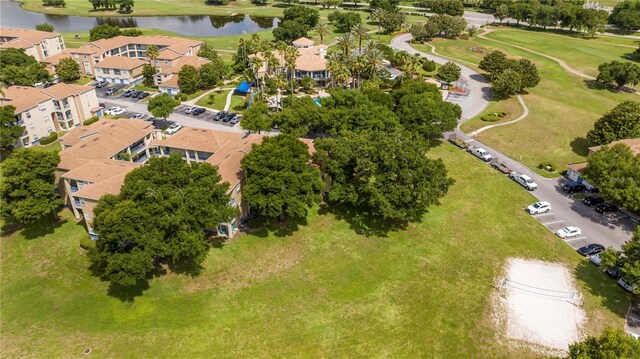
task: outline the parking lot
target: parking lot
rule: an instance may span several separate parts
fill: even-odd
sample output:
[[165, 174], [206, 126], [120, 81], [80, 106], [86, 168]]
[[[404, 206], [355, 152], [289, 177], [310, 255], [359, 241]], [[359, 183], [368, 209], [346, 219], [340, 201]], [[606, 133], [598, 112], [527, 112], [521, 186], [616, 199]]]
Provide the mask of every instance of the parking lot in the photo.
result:
[[174, 112], [182, 115], [189, 116], [195, 119], [199, 119], [204, 121], [213, 122], [224, 126], [233, 127], [238, 124], [233, 124], [229, 122], [225, 122], [220, 120], [215, 120], [214, 115], [218, 112], [206, 109], [205, 108], [205, 112], [198, 115], [194, 115], [187, 113], [187, 109], [193, 106], [187, 105], [179, 105], [174, 111]]

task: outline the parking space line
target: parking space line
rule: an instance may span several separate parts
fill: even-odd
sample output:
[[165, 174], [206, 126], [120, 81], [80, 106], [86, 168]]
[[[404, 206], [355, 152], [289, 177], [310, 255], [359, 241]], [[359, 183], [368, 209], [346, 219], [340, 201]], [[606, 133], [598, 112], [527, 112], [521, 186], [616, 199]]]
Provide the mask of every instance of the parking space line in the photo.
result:
[[535, 217], [539, 217], [551, 215], [554, 215], [554, 213], [550, 212], [552, 213], [547, 212], [549, 213], [543, 213], [534, 215]]
[[468, 139], [470, 140], [466, 140], [463, 142], [468, 143], [474, 141], [473, 139]]
[[543, 223], [542, 224], [546, 226], [547, 225], [558, 223], [564, 222], [566, 220], [560, 220], [551, 222]]
[[571, 238], [569, 239], [565, 239], [565, 242], [575, 241], [576, 240], [584, 239], [588, 238], [586, 236], [582, 236], [582, 237]]

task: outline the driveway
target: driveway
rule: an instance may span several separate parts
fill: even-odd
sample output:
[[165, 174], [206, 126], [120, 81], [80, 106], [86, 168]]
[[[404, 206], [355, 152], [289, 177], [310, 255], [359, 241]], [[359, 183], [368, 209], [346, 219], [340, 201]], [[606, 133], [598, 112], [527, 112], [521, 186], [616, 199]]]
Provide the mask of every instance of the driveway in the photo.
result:
[[[582, 229], [582, 236], [565, 240], [567, 244], [576, 249], [586, 244], [593, 243], [599, 243], [607, 247], [611, 246], [619, 250], [623, 243], [630, 239], [635, 223], [625, 215], [603, 216], [594, 211], [592, 207], [585, 206], [580, 200], [576, 200], [562, 191], [562, 186], [566, 180], [562, 178], [547, 179], [531, 171], [525, 166], [493, 148], [482, 143], [456, 129], [453, 133], [469, 144], [481, 147], [502, 160], [513, 170], [530, 175], [538, 185], [538, 189], [530, 193], [538, 200], [550, 202], [553, 211], [535, 217], [552, 232], [565, 226], [576, 226]], [[457, 63], [461, 67], [463, 80], [467, 82], [470, 90], [468, 96], [461, 98], [454, 98], [448, 97], [447, 101], [456, 103], [462, 107], [463, 114], [458, 123], [462, 123], [482, 112], [486, 107], [491, 99], [491, 91], [489, 83], [483, 76], [463, 64]], [[411, 38], [411, 34], [403, 34], [392, 39], [391, 47], [397, 50], [403, 50], [412, 54], [417, 53], [422, 56], [441, 64], [451, 60], [446, 58], [421, 52], [412, 48], [408, 42]], [[452, 134], [448, 133], [445, 138]]]

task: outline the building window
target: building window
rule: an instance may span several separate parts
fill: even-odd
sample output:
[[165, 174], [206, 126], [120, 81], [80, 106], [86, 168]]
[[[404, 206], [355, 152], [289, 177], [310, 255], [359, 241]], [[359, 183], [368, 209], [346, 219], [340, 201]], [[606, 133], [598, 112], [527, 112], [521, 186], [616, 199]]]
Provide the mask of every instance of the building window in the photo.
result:
[[26, 112], [25, 113], [25, 114], [28, 120], [29, 119], [31, 118], [30, 112], [28, 111]]
[[121, 71], [118, 69], [114, 69], [113, 71], [114, 75], [121, 75]]
[[102, 72], [105, 74], [109, 74], [109, 72], [110, 74], [109, 69], [102, 69]]

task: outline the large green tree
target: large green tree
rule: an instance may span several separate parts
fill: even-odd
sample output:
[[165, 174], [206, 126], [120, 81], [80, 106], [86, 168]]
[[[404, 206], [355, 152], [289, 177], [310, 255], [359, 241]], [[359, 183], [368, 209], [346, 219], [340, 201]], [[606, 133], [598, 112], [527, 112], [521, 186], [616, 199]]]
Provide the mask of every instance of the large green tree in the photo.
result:
[[156, 84], [154, 79], [156, 72], [157, 74], [157, 69], [153, 66], [149, 64], [144, 64], [142, 69], [143, 81], [144, 85], [148, 86], [152, 86]]
[[4, 106], [0, 106], [0, 148], [7, 148], [13, 145], [15, 141], [23, 135], [24, 127], [16, 125], [15, 108], [13, 105], [6, 105]]
[[635, 292], [640, 295], [640, 226], [636, 228], [633, 234], [632, 239], [624, 243], [620, 251], [615, 250], [613, 247], [610, 247], [600, 254], [602, 261], [601, 265], [605, 268], [611, 268], [615, 266], [621, 270], [624, 278], [636, 287]]
[[268, 107], [261, 101], [256, 101], [247, 109], [243, 113], [242, 120], [240, 124], [244, 130], [257, 132], [259, 133], [263, 131], [269, 131], [273, 124], [273, 120], [272, 116], [269, 111]]
[[634, 0], [625, 0], [617, 3], [609, 17], [609, 23], [616, 25], [623, 28], [628, 31], [640, 29], [640, 1]]
[[283, 15], [283, 20], [285, 21], [289, 20], [296, 21], [303, 24], [308, 26], [310, 29], [316, 26], [318, 22], [320, 17], [318, 8], [315, 8], [301, 5], [297, 5], [288, 8], [284, 10]]
[[57, 152], [47, 152], [30, 149], [19, 149], [12, 153], [2, 164], [3, 180], [0, 184], [0, 210], [4, 218], [11, 218], [23, 223], [28, 223], [36, 221], [56, 211], [62, 203], [59, 195], [55, 193], [56, 183], [55, 173], [60, 160]]
[[53, 25], [49, 24], [45, 22], [45, 23], [40, 24], [36, 24], [35, 27], [36, 30], [48, 32], [53, 32], [54, 30], [54, 29]]
[[320, 165], [322, 171], [330, 178], [331, 186], [328, 196], [329, 202], [353, 206], [362, 212], [381, 219], [403, 222], [419, 221], [429, 206], [437, 204], [439, 199], [446, 194], [453, 180], [447, 177], [447, 171], [442, 161], [428, 158], [425, 154], [424, 147], [419, 145], [406, 133], [399, 131], [388, 133], [376, 131], [362, 131], [357, 133], [352, 132], [336, 138], [317, 139], [315, 159]]
[[636, 101], [626, 101], [619, 104], [610, 111], [598, 119], [594, 124], [594, 128], [587, 133], [587, 139], [592, 143], [598, 145], [605, 145], [617, 140], [640, 137], [640, 102]]
[[483, 57], [479, 64], [479, 68], [487, 73], [491, 77], [489, 78], [494, 78], [509, 67], [509, 62], [506, 54], [498, 50], [497, 50], [490, 53]]
[[111, 282], [124, 286], [133, 286], [146, 280], [154, 271], [154, 260], [189, 268], [198, 267], [205, 259], [209, 245], [206, 239], [205, 230], [217, 228], [220, 223], [228, 220], [236, 214], [237, 210], [229, 206], [229, 183], [222, 183], [216, 168], [207, 163], [185, 163], [178, 154], [168, 157], [151, 159], [148, 164], [129, 173], [125, 179], [119, 195], [107, 195], [100, 199], [95, 209], [94, 230], [99, 236], [95, 249], [90, 252], [91, 260]]
[[56, 73], [59, 78], [64, 82], [72, 82], [80, 78], [80, 67], [78, 63], [71, 58], [62, 58], [59, 62], [55, 67]]
[[97, 40], [110, 38], [121, 35], [121, 29], [117, 26], [113, 26], [107, 23], [105, 23], [94, 27], [90, 29], [90, 40], [93, 41], [97, 41]]
[[464, 13], [464, 7], [462, 1], [458, 0], [432, 0], [430, 2], [431, 6], [431, 10], [437, 14], [446, 14], [452, 16], [462, 16]]
[[598, 66], [598, 73], [597, 80], [606, 83], [615, 82], [618, 88], [620, 88], [628, 84], [635, 86], [640, 82], [640, 66], [639, 66], [630, 62], [613, 61], [608, 63], [604, 63]]
[[253, 144], [252, 151], [242, 159], [242, 167], [246, 177], [243, 189], [243, 200], [247, 202], [254, 213], [267, 218], [302, 218], [306, 217], [308, 207], [320, 200], [320, 195], [323, 185], [318, 169], [310, 165], [310, 158], [309, 149], [307, 145], [293, 136], [283, 134], [273, 137], [265, 137], [262, 143], [258, 145]]
[[569, 345], [569, 355], [565, 358], [570, 359], [632, 359], [637, 358], [640, 351], [640, 341], [628, 335], [621, 330], [606, 329], [600, 337], [590, 336], [580, 342]]
[[306, 37], [310, 28], [309, 26], [303, 23], [293, 20], [283, 20], [273, 31], [273, 35], [276, 41], [282, 41], [288, 43], [290, 43], [301, 37]]
[[224, 80], [229, 72], [229, 68], [224, 62], [221, 57], [217, 55], [215, 51], [215, 55], [211, 55], [210, 63], [202, 65], [199, 70], [201, 88], [206, 89], [210, 89], [222, 85]]
[[640, 211], [640, 155], [634, 155], [629, 147], [623, 144], [617, 144], [610, 147], [606, 147], [595, 153], [589, 155], [587, 167], [583, 171], [585, 178], [591, 183], [597, 185], [604, 197], [633, 211]]
[[23, 49], [18, 49], [10, 48], [8, 49], [0, 50], [0, 77], [2, 82], [9, 85], [31, 86], [39, 82], [50, 81], [51, 77], [47, 70], [45, 65], [38, 62], [34, 57], [27, 55]]
[[187, 94], [192, 94], [196, 92], [200, 88], [201, 84], [200, 78], [200, 74], [199, 70], [195, 67], [191, 65], [184, 65], [180, 70], [178, 74], [178, 84], [181, 92]]
[[154, 117], [164, 119], [166, 124], [166, 119], [171, 115], [176, 107], [180, 105], [180, 101], [174, 99], [169, 95], [165, 93], [149, 98], [147, 109]]
[[437, 72], [437, 78], [444, 81], [448, 83], [456, 82], [461, 76], [461, 71], [460, 67], [453, 62], [449, 61], [440, 67]]

